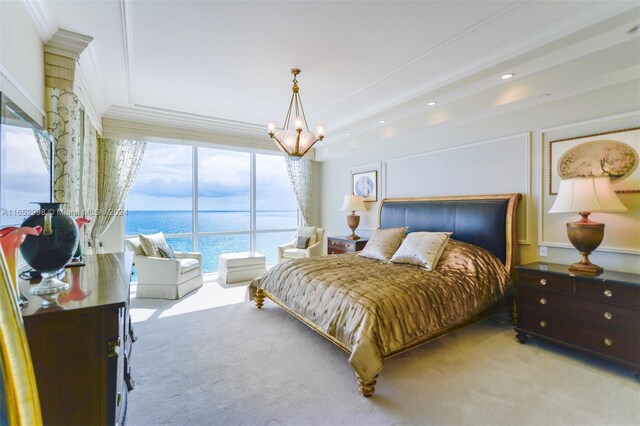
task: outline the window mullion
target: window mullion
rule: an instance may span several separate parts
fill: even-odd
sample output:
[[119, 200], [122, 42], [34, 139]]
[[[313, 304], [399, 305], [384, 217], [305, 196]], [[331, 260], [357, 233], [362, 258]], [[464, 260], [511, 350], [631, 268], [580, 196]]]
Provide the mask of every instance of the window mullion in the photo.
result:
[[256, 251], [256, 155], [253, 151], [250, 156], [250, 211], [251, 225], [250, 223], [251, 233], [251, 251]]
[[197, 252], [199, 251], [198, 242], [198, 149], [195, 145], [192, 148], [192, 209], [193, 209], [192, 213], [193, 221], [192, 219], [193, 226], [192, 230], [193, 234], [193, 243], [194, 251]]

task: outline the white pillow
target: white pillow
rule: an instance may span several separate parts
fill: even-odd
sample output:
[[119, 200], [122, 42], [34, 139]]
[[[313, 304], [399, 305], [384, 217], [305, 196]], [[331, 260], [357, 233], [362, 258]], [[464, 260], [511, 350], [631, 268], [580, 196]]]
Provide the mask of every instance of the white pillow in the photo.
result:
[[166, 257], [161, 253], [160, 249], [166, 250], [169, 246], [165, 239], [164, 234], [162, 232], [154, 234], [148, 235], [144, 235], [140, 234], [138, 237], [140, 242], [140, 245], [145, 256], [152, 257]]
[[297, 230], [296, 237], [293, 239], [297, 241], [297, 237], [309, 237], [310, 239], [308, 244], [308, 248], [317, 242], [317, 228], [315, 227], [302, 227]]
[[409, 264], [418, 266], [430, 271], [434, 269], [447, 245], [451, 233], [437, 232], [414, 232], [408, 234], [401, 246], [395, 253], [391, 259], [391, 262], [396, 263]]
[[376, 229], [366, 244], [364, 248], [358, 255], [387, 262], [388, 262], [400, 245], [407, 229], [407, 227], [396, 227], [398, 228]]

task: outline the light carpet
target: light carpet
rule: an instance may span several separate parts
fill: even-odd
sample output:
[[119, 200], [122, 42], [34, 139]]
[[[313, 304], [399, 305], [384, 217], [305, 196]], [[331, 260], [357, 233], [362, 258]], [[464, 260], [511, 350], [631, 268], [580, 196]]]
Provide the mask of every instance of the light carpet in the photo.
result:
[[[130, 394], [126, 422], [128, 426], [169, 424], [182, 425], [337, 425], [410, 424], [449, 425], [633, 425], [640, 424], [640, 386], [632, 371], [553, 345], [534, 340], [524, 345], [517, 343], [506, 315], [496, 315], [447, 335], [437, 340], [386, 361], [374, 397], [366, 398], [359, 394], [356, 380], [345, 353], [267, 300], [263, 309], [258, 311], [250, 302], [200, 309], [207, 304], [220, 305], [210, 297], [216, 295], [230, 302], [245, 300], [246, 288], [219, 285], [208, 281], [201, 290], [178, 302], [132, 300], [132, 313], [139, 316], [134, 326], [138, 339], [133, 348], [132, 366], [136, 387]], [[153, 305], [157, 307], [152, 315], [142, 314]], [[186, 309], [189, 305], [196, 307], [192, 312]]]

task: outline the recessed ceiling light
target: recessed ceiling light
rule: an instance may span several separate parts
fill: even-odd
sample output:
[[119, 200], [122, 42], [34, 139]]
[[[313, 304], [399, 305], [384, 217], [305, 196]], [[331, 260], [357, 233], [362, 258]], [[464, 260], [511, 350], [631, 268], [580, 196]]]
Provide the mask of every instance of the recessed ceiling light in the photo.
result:
[[636, 34], [640, 32], [640, 25], [636, 25], [627, 31], [627, 34]]
[[513, 73], [508, 73], [503, 75], [500, 77], [504, 80], [507, 80], [512, 78], [516, 75]]
[[352, 134], [350, 133], [345, 133], [345, 136], [349, 136]]
[[428, 101], [428, 106], [433, 106], [437, 105], [437, 102], [435, 101], [430, 101], [429, 103]]
[[388, 121], [386, 120], [379, 120], [380, 125], [381, 124], [384, 124]]

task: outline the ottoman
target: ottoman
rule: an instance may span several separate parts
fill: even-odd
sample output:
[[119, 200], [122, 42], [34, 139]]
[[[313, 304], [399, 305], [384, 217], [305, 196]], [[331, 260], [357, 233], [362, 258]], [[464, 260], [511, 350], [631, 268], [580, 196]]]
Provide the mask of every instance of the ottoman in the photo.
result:
[[256, 252], [240, 252], [238, 253], [224, 253], [219, 256], [219, 279], [224, 283], [237, 283], [251, 280], [257, 277], [266, 271], [266, 256]]

